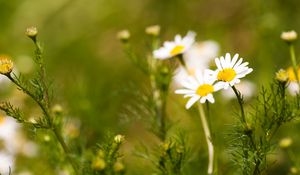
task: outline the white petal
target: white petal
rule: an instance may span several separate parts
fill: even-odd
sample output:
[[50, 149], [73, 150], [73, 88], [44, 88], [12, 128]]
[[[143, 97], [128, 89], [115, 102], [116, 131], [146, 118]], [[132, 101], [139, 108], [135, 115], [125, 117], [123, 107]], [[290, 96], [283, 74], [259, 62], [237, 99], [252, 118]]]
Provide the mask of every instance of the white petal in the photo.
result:
[[243, 58], [240, 58], [236, 64], [234, 65], [233, 69], [237, 68], [243, 61]]
[[200, 102], [201, 103], [205, 103], [206, 99], [207, 101], [206, 95], [205, 97], [201, 97]]
[[186, 89], [179, 89], [174, 92], [177, 94], [186, 94], [195, 93], [195, 91], [194, 90]]
[[239, 54], [235, 54], [231, 61], [230, 67], [233, 67], [237, 60], [239, 56]]
[[221, 63], [219, 58], [215, 58], [215, 62], [218, 69], [221, 70], [222, 68]]
[[208, 94], [207, 96], [207, 100], [212, 103], [216, 102], [215, 101], [212, 94]]
[[231, 57], [229, 53], [226, 53], [225, 58], [226, 65], [229, 65], [231, 61], [230, 62], [231, 58]]
[[215, 84], [214, 84], [213, 88], [214, 86], [214, 91], [218, 91], [223, 88], [224, 88], [224, 82], [218, 82]]
[[186, 107], [185, 105], [186, 109], [189, 109], [194, 103], [200, 99], [200, 96], [196, 95], [194, 96], [190, 99], [189, 100], [186, 105]]

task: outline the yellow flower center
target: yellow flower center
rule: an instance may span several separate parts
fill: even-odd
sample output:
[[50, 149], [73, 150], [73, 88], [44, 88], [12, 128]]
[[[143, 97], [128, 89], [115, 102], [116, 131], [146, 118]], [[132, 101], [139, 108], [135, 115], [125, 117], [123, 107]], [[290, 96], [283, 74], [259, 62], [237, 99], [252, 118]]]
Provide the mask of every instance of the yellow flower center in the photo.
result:
[[227, 68], [223, 69], [221, 72], [220, 70], [217, 76], [218, 80], [225, 81], [225, 82], [229, 82], [233, 80], [235, 78], [236, 74], [235, 70], [231, 68]]
[[13, 67], [13, 62], [9, 59], [8, 58], [3, 56], [4, 57], [0, 57], [0, 74], [8, 74], [12, 71]]
[[171, 55], [176, 55], [182, 53], [183, 49], [184, 51], [184, 46], [180, 45], [178, 45], [174, 47], [170, 52]]
[[[287, 74], [288, 74], [289, 81], [297, 81], [296, 78], [294, 71], [295, 70], [291, 67], [290, 66], [287, 70]], [[300, 78], [300, 68], [298, 68], [298, 73], [297, 71], [298, 75], [298, 78]]]
[[201, 85], [197, 88], [196, 93], [197, 95], [202, 96], [202, 97], [207, 95], [213, 92], [214, 92], [214, 87], [212, 85], [206, 84], [202, 84], [204, 85]]

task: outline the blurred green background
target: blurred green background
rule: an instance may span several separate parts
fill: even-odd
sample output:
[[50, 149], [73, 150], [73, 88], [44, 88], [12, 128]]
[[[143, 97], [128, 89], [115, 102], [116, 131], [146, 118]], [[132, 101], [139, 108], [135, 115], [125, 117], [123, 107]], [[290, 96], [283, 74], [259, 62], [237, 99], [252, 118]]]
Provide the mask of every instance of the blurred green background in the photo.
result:
[[[265, 85], [272, 81], [274, 72], [280, 68], [287, 68], [290, 64], [287, 46], [280, 38], [281, 31], [293, 29], [300, 32], [300, 0], [274, 0], [270, 1], [252, 0], [158, 0], [50, 0], [0, 0], [0, 54], [10, 55], [14, 60], [19, 71], [26, 70], [26, 66], [31, 64], [23, 59], [33, 56], [33, 45], [24, 33], [27, 26], [37, 26], [39, 31], [39, 39], [43, 42], [45, 51], [45, 59], [48, 75], [53, 79], [57, 102], [63, 105], [69, 115], [80, 119], [82, 123], [82, 133], [85, 137], [86, 147], [91, 147], [101, 140], [108, 130], [117, 133], [123, 133], [133, 140], [142, 140], [148, 133], [135, 122], [121, 122], [120, 115], [124, 106], [130, 101], [134, 101], [135, 96], [132, 96], [130, 91], [138, 91], [143, 89], [147, 80], [140, 71], [133, 66], [122, 51], [121, 43], [116, 39], [116, 33], [123, 29], [129, 29], [132, 35], [132, 42], [136, 50], [144, 49], [146, 43], [144, 31], [146, 26], [158, 24], [162, 27], [162, 38], [170, 40], [177, 33], [184, 34], [189, 30], [197, 31], [197, 41], [212, 39], [220, 43], [222, 56], [227, 52], [238, 53], [249, 62], [254, 72], [246, 78], [254, 81], [258, 87]], [[220, 119], [214, 118], [215, 123], [213, 127], [220, 127], [226, 129], [224, 123], [230, 123], [229, 116], [234, 108], [231, 104], [223, 104], [219, 102], [212, 109], [219, 105], [229, 112], [221, 115]], [[195, 120], [185, 113], [182, 106], [182, 111], [174, 116], [175, 120], [183, 117]], [[223, 146], [224, 133], [218, 130], [217, 136]], [[224, 164], [231, 169], [230, 160], [226, 160]], [[200, 126], [194, 126], [198, 132], [202, 131]], [[132, 170], [131, 174], [138, 173], [139, 170]], [[201, 149], [205, 152], [205, 144], [202, 144]], [[171, 95], [172, 100], [179, 97]], [[299, 44], [295, 51], [299, 53]], [[205, 164], [198, 168], [205, 169]], [[206, 159], [204, 155], [202, 159], [204, 163]], [[174, 109], [170, 109], [169, 113], [171, 114]], [[141, 130], [145, 132], [135, 132]], [[185, 126], [189, 129], [190, 125]]]

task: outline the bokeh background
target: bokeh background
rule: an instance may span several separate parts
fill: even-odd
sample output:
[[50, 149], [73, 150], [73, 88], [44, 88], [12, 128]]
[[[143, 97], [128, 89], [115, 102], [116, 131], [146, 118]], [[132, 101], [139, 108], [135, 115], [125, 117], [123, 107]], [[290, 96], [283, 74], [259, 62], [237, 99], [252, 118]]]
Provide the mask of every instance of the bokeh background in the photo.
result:
[[[133, 47], [138, 51], [145, 50], [145, 27], [156, 24], [160, 25], [162, 29], [162, 39], [172, 39], [175, 34], [179, 33], [183, 35], [189, 30], [197, 31], [197, 40], [215, 40], [221, 47], [220, 54], [231, 53], [238, 53], [249, 62], [254, 71], [247, 78], [256, 84], [258, 90], [263, 86], [267, 86], [273, 80], [274, 72], [280, 68], [285, 68], [290, 65], [288, 49], [285, 43], [279, 38], [282, 31], [293, 29], [300, 32], [300, 4], [299, 0], [271, 1], [247, 0], [136, 0], [42, 0], [0, 0], [0, 54], [10, 55], [15, 63], [18, 70], [26, 75], [31, 76], [34, 72], [34, 66], [32, 60], [34, 46], [24, 33], [25, 29], [29, 26], [37, 26], [39, 31], [39, 39], [43, 42], [47, 72], [53, 81], [55, 92], [55, 101], [62, 105], [68, 117], [80, 120], [80, 137], [84, 136], [84, 147], [91, 148], [97, 143], [101, 141], [108, 131], [125, 134], [127, 141], [124, 150], [128, 174], [152, 174], [148, 170], [154, 167], [147, 162], [131, 155], [134, 147], [139, 141], [155, 145], [157, 140], [137, 119], [123, 120], [124, 106], [138, 98], [133, 92], [143, 91], [149, 80], [137, 68], [133, 66], [122, 51], [122, 46], [116, 38], [116, 34], [119, 30], [126, 29], [131, 31]], [[202, 131], [196, 111], [185, 112], [181, 97], [171, 94], [168, 112], [171, 121], [176, 121], [176, 128], [182, 128], [192, 133], [190, 139], [200, 158], [189, 163], [188, 168], [193, 170], [191, 174], [197, 172], [204, 173], [206, 168], [206, 146], [203, 138]], [[219, 102], [212, 106], [213, 116], [211, 120], [220, 149], [221, 156], [220, 160], [221, 174], [229, 174], [235, 170], [226, 151], [226, 133], [230, 127], [235, 101], [225, 103], [219, 95]], [[285, 132], [280, 132], [278, 138], [289, 136], [295, 140], [293, 147], [299, 146], [299, 123], [286, 126]], [[39, 162], [24, 166], [24, 162], [33, 159], [40, 160], [40, 156], [20, 159], [18, 163], [20, 171], [40, 172]], [[287, 174], [289, 163], [284, 153], [279, 153], [283, 163], [280, 174]], [[10, 90], [1, 90], [1, 98], [6, 99], [8, 93], [15, 93]], [[300, 46], [296, 44], [296, 53], [299, 53]], [[294, 149], [296, 156], [300, 150]], [[221, 113], [217, 111], [226, 111]]]

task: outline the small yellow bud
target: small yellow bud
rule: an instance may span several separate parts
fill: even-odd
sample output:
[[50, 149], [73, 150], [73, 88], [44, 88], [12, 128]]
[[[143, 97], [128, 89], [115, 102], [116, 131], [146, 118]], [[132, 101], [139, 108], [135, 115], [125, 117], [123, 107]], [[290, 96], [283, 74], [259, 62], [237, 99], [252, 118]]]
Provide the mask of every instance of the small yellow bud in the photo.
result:
[[12, 71], [14, 66], [12, 61], [6, 56], [0, 56], [0, 74], [7, 75], [9, 75]]
[[45, 137], [43, 138], [45, 142], [49, 142], [51, 139], [49, 135], [47, 134], [43, 136]]
[[146, 34], [154, 36], [158, 36], [160, 33], [160, 26], [158, 25], [152, 25], [154, 26], [150, 26], [145, 29]]
[[25, 34], [29, 37], [31, 38], [35, 38], [37, 36], [38, 32], [37, 28], [33, 26], [32, 27], [28, 27], [26, 30]]
[[92, 166], [91, 164], [92, 169], [100, 171], [105, 169], [106, 165], [105, 161], [104, 160], [100, 158], [97, 158], [92, 161]]
[[117, 38], [123, 42], [127, 42], [129, 40], [130, 36], [130, 32], [127, 30], [121, 30], [123, 31], [119, 31], [117, 34]]
[[281, 39], [287, 42], [292, 42], [296, 40], [297, 38], [297, 34], [293, 29], [292, 31], [282, 32], [281, 37]]
[[289, 80], [289, 76], [287, 71], [283, 69], [281, 69], [277, 72], [276, 73], [276, 80], [280, 81], [281, 82], [287, 82]]
[[113, 167], [115, 172], [122, 172], [125, 168], [124, 164], [120, 162], [116, 162], [114, 165], [114, 167]]
[[297, 167], [291, 167], [290, 170], [291, 174], [298, 174], [299, 171]]
[[62, 114], [63, 110], [62, 106], [58, 104], [55, 104], [52, 108], [52, 112], [57, 115]]
[[172, 146], [173, 145], [169, 142], [167, 142], [162, 145], [162, 146], [164, 150], [165, 151], [171, 150], [170, 149]]
[[279, 145], [281, 148], [288, 148], [292, 143], [293, 142], [291, 138], [284, 138], [280, 140]]
[[97, 153], [97, 156], [100, 158], [104, 158], [105, 154], [103, 150], [99, 149]]
[[120, 135], [116, 135], [114, 138], [115, 143], [119, 144], [123, 142], [124, 142], [125, 138], [124, 136], [119, 134]]

